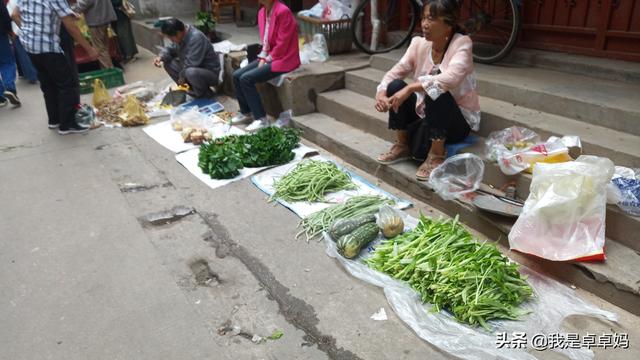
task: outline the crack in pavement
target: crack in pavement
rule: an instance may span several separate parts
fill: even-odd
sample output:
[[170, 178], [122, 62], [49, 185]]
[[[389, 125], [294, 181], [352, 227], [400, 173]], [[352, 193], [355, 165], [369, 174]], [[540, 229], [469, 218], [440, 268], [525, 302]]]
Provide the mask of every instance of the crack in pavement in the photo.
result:
[[122, 184], [119, 188], [122, 193], [137, 192], [145, 191], [157, 188], [162, 188], [173, 187], [173, 184], [169, 181], [161, 184], [146, 185], [134, 183], [128, 183]]
[[303, 300], [291, 295], [289, 289], [280, 283], [267, 267], [260, 260], [255, 257], [245, 248], [232, 240], [226, 227], [219, 222], [216, 214], [210, 214], [198, 212], [198, 214], [209, 228], [212, 233], [204, 239], [216, 249], [216, 257], [223, 258], [230, 255], [243, 263], [268, 293], [269, 297], [277, 303], [281, 313], [289, 323], [305, 333], [304, 339], [307, 344], [314, 344], [331, 359], [338, 360], [362, 360], [359, 356], [343, 348], [338, 348], [334, 337], [322, 334], [318, 328], [319, 320], [313, 307]]

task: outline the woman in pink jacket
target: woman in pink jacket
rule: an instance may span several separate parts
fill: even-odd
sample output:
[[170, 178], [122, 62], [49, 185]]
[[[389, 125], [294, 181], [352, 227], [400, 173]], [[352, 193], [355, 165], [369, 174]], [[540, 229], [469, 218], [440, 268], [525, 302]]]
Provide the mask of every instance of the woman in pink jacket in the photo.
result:
[[231, 120], [232, 124], [247, 123], [254, 120], [247, 128], [248, 131], [253, 131], [269, 125], [264, 108], [256, 88], [256, 83], [263, 83], [280, 75], [294, 70], [300, 66], [298, 39], [298, 32], [297, 23], [290, 9], [278, 0], [258, 0], [263, 5], [258, 14], [258, 22], [262, 46], [262, 50], [257, 59], [245, 67], [234, 72], [233, 77], [236, 94], [240, 108], [240, 113]]
[[[389, 128], [397, 131], [397, 140], [388, 152], [380, 155], [377, 160], [385, 165], [413, 158], [422, 162], [416, 174], [417, 179], [423, 181], [428, 180], [431, 171], [445, 160], [445, 142], [455, 143], [465, 139], [471, 130], [477, 131], [479, 127], [480, 113], [478, 97], [476, 92], [471, 39], [461, 33], [458, 25], [460, 10], [457, 0], [429, 0], [423, 8], [422, 29], [424, 37], [415, 37], [403, 57], [384, 77], [377, 89], [376, 102], [376, 110], [380, 112], [389, 112]], [[408, 85], [402, 80], [411, 76], [415, 81]]]

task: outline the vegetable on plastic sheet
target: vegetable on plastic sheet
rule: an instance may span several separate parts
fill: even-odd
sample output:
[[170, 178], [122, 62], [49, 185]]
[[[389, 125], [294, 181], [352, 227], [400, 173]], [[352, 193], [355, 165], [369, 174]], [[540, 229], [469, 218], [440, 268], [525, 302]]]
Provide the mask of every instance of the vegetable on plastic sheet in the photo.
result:
[[345, 190], [356, 189], [356, 185], [352, 181], [350, 174], [338, 168], [336, 164], [330, 161], [307, 159], [297, 164], [296, 167], [275, 181], [274, 186], [274, 192], [269, 200], [281, 199], [288, 202], [302, 201], [315, 202], [325, 202], [325, 194]]
[[469, 153], [465, 153], [450, 157], [431, 172], [429, 179], [429, 184], [437, 194], [445, 200], [452, 200], [465, 194], [473, 192], [478, 189], [483, 178], [484, 172], [484, 163], [482, 159], [476, 155]]
[[514, 152], [530, 148], [541, 140], [538, 134], [528, 128], [513, 126], [500, 130], [491, 132], [485, 140], [485, 156], [488, 160], [497, 161], [499, 155], [503, 152]]
[[531, 147], [522, 150], [510, 151], [503, 151], [498, 153], [498, 164], [503, 173], [507, 175], [514, 175], [524, 171], [532, 172], [533, 166], [537, 163], [560, 163], [574, 160], [570, 154], [570, 148], [581, 148], [581, 143], [579, 137], [575, 136], [565, 136], [561, 138], [551, 136], [546, 142], [536, 144]]
[[584, 155], [571, 162], [551, 164], [540, 163], [535, 166], [529, 194], [521, 214], [512, 228], [508, 236], [511, 249], [554, 261], [571, 261], [604, 260], [606, 197], [606, 188], [614, 171], [614, 166], [610, 159]]
[[[568, 329], [563, 329], [563, 322], [567, 317], [578, 315], [600, 318], [611, 321], [617, 321], [617, 315], [599, 308], [580, 299], [572, 289], [525, 266], [520, 266], [520, 273], [527, 277], [527, 281], [533, 289], [534, 298], [522, 304], [522, 309], [528, 312], [520, 321], [492, 321], [488, 323], [492, 331], [474, 327], [456, 321], [451, 314], [445, 311], [434, 312], [431, 305], [423, 303], [417, 293], [407, 284], [366, 266], [361, 260], [367, 258], [368, 254], [363, 252], [360, 257], [352, 260], [345, 258], [338, 254], [336, 245], [325, 232], [324, 238], [327, 255], [335, 259], [352, 276], [371, 284], [382, 288], [391, 308], [401, 320], [407, 324], [420, 338], [448, 353], [459, 358], [472, 360], [485, 359], [535, 360], [537, 355], [526, 349], [496, 348], [496, 332], [504, 332], [510, 334], [517, 332], [532, 334], [566, 333]], [[553, 350], [575, 360], [592, 360], [595, 354], [587, 348], [571, 349], [554, 348]], [[409, 227], [415, 227], [417, 219], [409, 217], [405, 221]]]

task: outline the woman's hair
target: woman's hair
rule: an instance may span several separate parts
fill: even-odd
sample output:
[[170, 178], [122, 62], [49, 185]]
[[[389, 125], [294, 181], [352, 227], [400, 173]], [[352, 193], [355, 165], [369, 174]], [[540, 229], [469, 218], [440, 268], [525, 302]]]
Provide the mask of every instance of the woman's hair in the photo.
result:
[[423, 6], [423, 14], [428, 9], [431, 16], [435, 18], [442, 18], [444, 22], [452, 27], [455, 32], [464, 33], [464, 30], [460, 24], [460, 7], [459, 0], [427, 0]]
[[161, 33], [170, 36], [175, 36], [177, 33], [185, 30], [185, 26], [183, 22], [176, 18], [171, 18], [166, 20], [162, 21], [161, 26]]

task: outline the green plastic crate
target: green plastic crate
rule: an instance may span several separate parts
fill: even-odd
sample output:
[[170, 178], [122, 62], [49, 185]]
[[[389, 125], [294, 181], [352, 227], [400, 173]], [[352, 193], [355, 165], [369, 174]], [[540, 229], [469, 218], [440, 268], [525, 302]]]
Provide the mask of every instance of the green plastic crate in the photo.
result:
[[111, 88], [119, 86], [126, 84], [125, 83], [122, 70], [117, 68], [111, 68], [99, 70], [83, 73], [79, 75], [80, 93], [83, 94], [93, 93], [93, 83], [95, 79], [100, 79], [104, 84], [106, 88]]

